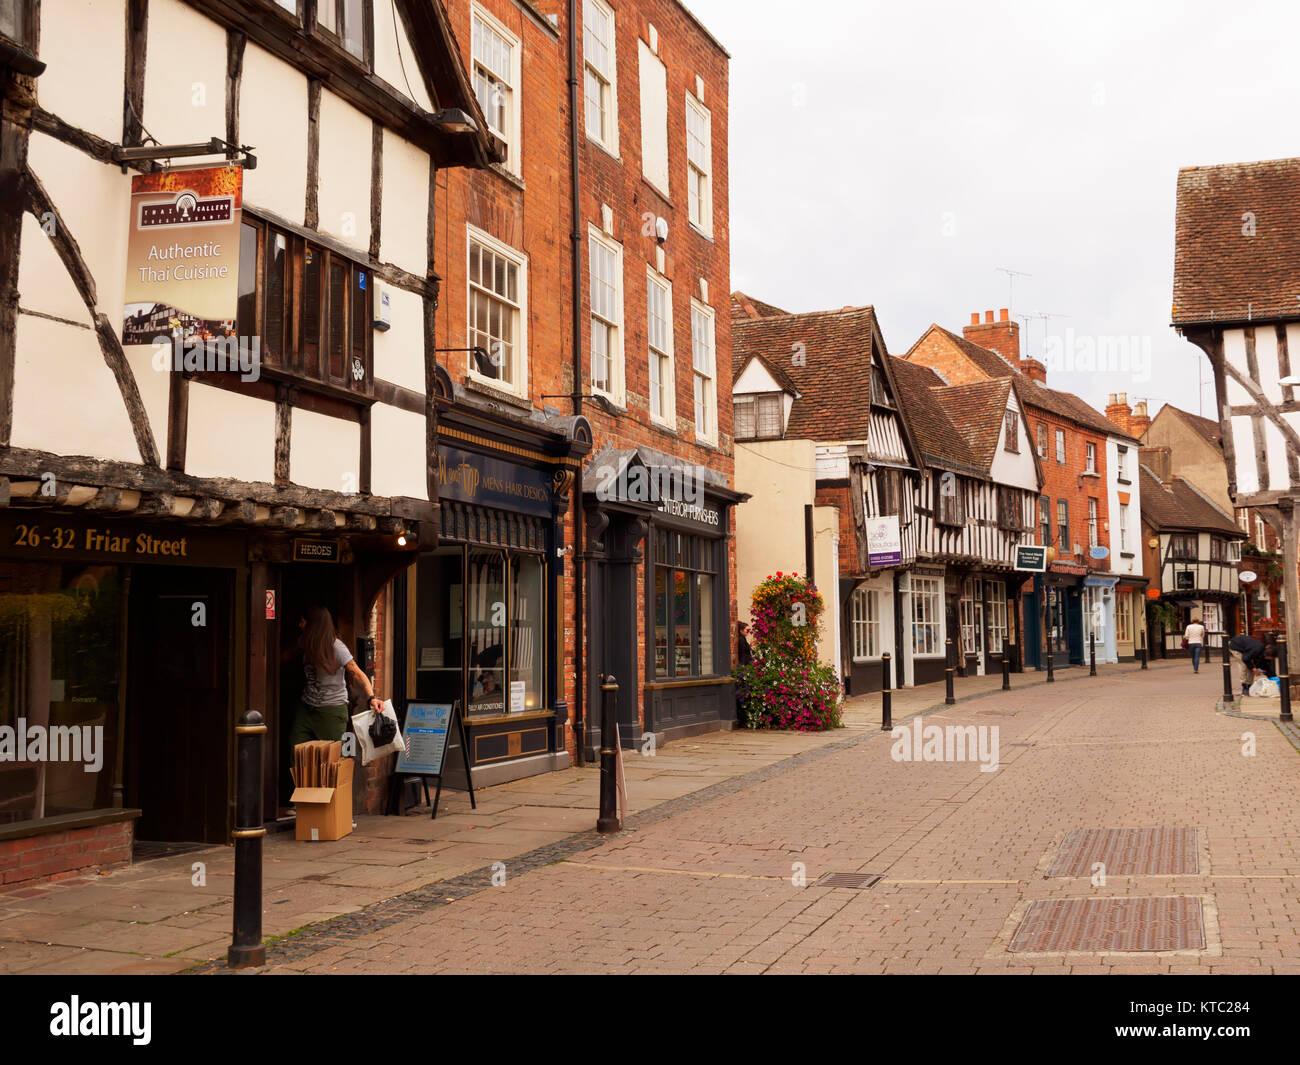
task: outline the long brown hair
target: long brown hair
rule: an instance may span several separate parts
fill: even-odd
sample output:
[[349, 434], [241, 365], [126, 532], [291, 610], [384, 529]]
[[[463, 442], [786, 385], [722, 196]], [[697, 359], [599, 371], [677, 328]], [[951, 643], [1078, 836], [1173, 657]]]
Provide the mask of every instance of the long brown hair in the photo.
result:
[[334, 646], [337, 634], [329, 611], [322, 606], [315, 605], [308, 607], [305, 613], [306, 626], [300, 637], [300, 646], [303, 652], [305, 661], [311, 663], [323, 674], [334, 674], [337, 670], [337, 661]]

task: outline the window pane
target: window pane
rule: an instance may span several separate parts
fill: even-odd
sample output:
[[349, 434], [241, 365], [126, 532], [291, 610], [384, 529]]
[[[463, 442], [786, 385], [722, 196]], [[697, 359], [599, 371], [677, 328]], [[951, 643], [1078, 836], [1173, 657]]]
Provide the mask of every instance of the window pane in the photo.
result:
[[753, 397], [741, 398], [737, 397], [733, 402], [734, 434], [737, 440], [751, 439], [755, 437], [756, 431], [756, 421], [755, 402]]
[[544, 592], [542, 560], [536, 556], [522, 555], [515, 558], [511, 641], [510, 646], [510, 666], [512, 683], [524, 683], [524, 705], [526, 710], [537, 709], [544, 705], [542, 681], [542, 663], [544, 644], [543, 600]]
[[303, 370], [308, 376], [320, 377], [319, 354], [321, 323], [321, 292], [323, 251], [307, 246], [304, 250], [303, 285], [301, 320], [302, 341], [304, 360]]
[[654, 610], [655, 676], [659, 678], [668, 677], [668, 613], [667, 590], [668, 570], [656, 566], [654, 582]]
[[283, 234], [273, 232], [269, 234], [266, 277], [265, 325], [262, 337], [263, 348], [269, 357], [278, 360], [285, 350], [285, 307], [287, 264], [287, 240]]
[[506, 621], [505, 568], [504, 553], [495, 550], [471, 549], [469, 556], [468, 584], [469, 612], [468, 645], [469, 663], [469, 713], [474, 714], [500, 714], [506, 710], [504, 686]]
[[415, 642], [416, 672], [416, 700], [451, 703], [464, 697], [464, 547], [443, 547], [419, 557], [416, 583], [417, 593]]
[[337, 15], [336, 0], [318, 0], [317, 9], [318, 24], [332, 32], [337, 32]]
[[714, 672], [713, 594], [713, 576], [699, 572], [696, 576], [696, 587], [699, 616], [698, 637], [698, 674], [709, 675]]
[[360, 57], [364, 56], [364, 0], [343, 0], [344, 16], [343, 39], [344, 47], [355, 56]]
[[241, 224], [237, 311], [237, 328], [240, 336], [252, 337], [257, 335], [256, 312], [257, 252], [258, 229], [245, 223]]
[[329, 308], [328, 366], [330, 378], [341, 379], [344, 375], [344, 358], [347, 346], [345, 323], [345, 315], [347, 304], [347, 266], [335, 260], [331, 262], [330, 275]]
[[673, 615], [674, 661], [674, 675], [680, 677], [691, 675], [692, 652], [691, 641], [692, 616], [691, 611], [691, 575], [676, 569], [673, 573], [674, 591]]

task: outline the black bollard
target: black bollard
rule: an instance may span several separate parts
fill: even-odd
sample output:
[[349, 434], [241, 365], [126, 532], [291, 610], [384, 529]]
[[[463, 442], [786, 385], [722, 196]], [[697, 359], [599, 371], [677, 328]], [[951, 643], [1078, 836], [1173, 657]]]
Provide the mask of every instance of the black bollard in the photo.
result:
[[886, 651], [882, 656], [882, 731], [892, 731], [892, 668], [891, 655]]
[[1145, 636], [1143, 633], [1139, 650], [1140, 662], [1140, 668], [1144, 670], [1148, 669], [1148, 657]]
[[945, 705], [951, 705], [955, 704], [954, 684], [954, 667], [952, 661], [952, 639], [946, 639], [946, 669], [945, 674], [946, 692]]
[[1002, 661], [1002, 690], [1007, 691], [1011, 689], [1010, 678], [1010, 659], [1004, 654]]
[[1231, 656], [1226, 632], [1222, 636], [1223, 659], [1223, 666], [1224, 700], [1231, 703], [1235, 698], [1232, 680]]
[[263, 822], [262, 800], [264, 739], [267, 729], [261, 713], [250, 709], [241, 718], [237, 728], [236, 828], [233, 834], [235, 866], [232, 943], [228, 951], [228, 965], [232, 968], [256, 967], [266, 964], [266, 951], [262, 939], [262, 871], [263, 841], [266, 831]]
[[1049, 644], [1046, 656], [1047, 674], [1046, 683], [1054, 683], [1054, 653]]
[[606, 675], [601, 685], [602, 697], [600, 768], [601, 772], [600, 793], [600, 810], [596, 831], [603, 833], [617, 832], [622, 829], [617, 814], [617, 781], [616, 750], [614, 746], [618, 741], [616, 718], [617, 683], [614, 675]]
[[1293, 722], [1291, 707], [1291, 695], [1289, 683], [1289, 667], [1287, 659], [1287, 644], [1286, 637], [1282, 633], [1276, 641], [1276, 662], [1280, 701], [1280, 721], [1285, 722]]
[[1089, 637], [1090, 671], [1089, 676], [1096, 677], [1095, 634], [1090, 632]]

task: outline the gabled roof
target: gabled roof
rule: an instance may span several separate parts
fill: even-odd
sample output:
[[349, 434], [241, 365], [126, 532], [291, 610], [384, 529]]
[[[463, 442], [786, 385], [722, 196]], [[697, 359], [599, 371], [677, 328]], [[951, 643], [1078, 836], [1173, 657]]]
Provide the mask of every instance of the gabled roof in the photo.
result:
[[1148, 466], [1140, 465], [1140, 487], [1142, 518], [1156, 530], [1207, 530], [1244, 538], [1244, 534], [1231, 517], [1220, 509], [1188, 482], [1176, 476], [1163, 483]]
[[1166, 403], [1157, 414], [1156, 419], [1167, 410], [1173, 415], [1178, 417], [1190, 428], [1217, 450], [1222, 450], [1222, 432], [1219, 423], [1213, 420], [1196, 415]]
[[1293, 158], [1205, 167], [1191, 167], [1180, 170], [1177, 181], [1172, 321], [1176, 325], [1213, 322], [1300, 319], [1300, 159]]
[[794, 382], [780, 365], [763, 354], [755, 352], [741, 359], [736, 358], [733, 342], [733, 386], [737, 383], [751, 362], [756, 361], [765, 369], [782, 390], [798, 397], [800, 393]]
[[786, 316], [788, 312], [772, 305], [758, 300], [738, 290], [731, 294], [731, 312], [732, 318], [757, 318], [777, 316]]
[[878, 331], [873, 309], [867, 306], [839, 310], [736, 319], [732, 326], [732, 366], [747, 364], [752, 356], [762, 356], [769, 367], [780, 366], [801, 397], [794, 402], [786, 432], [787, 437], [828, 441], [866, 438], [870, 415], [872, 339]]
[[999, 353], [981, 346], [936, 324], [932, 324], [921, 336], [903, 358], [910, 359], [911, 355], [927, 336], [934, 332], [940, 333], [956, 347], [987, 376], [995, 378], [1011, 377], [1020, 374], [1019, 368], [1013, 365]]
[[990, 472], [1000, 439], [1012, 383], [1010, 379], [1003, 378], [993, 380], [935, 389], [931, 393], [948, 414], [952, 422], [964, 436], [978, 465]]
[[923, 464], [966, 474], [984, 475], [987, 471], [980, 463], [963, 433], [957, 428], [945, 407], [936, 397], [938, 392], [945, 391], [942, 380], [932, 370], [897, 357], [888, 357], [887, 361], [897, 390], [897, 400], [905, 422], [911, 431], [921, 451]]

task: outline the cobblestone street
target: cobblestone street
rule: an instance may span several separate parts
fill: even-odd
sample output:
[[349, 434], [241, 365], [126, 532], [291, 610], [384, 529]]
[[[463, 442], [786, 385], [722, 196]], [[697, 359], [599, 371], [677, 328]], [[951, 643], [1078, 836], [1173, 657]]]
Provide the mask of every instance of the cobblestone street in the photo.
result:
[[[892, 738], [867, 729], [734, 782], [726, 794], [701, 793], [631, 820], [628, 830], [607, 842], [581, 836], [580, 849], [507, 868], [504, 885], [464, 883], [442, 897], [431, 891], [404, 916], [371, 930], [351, 916], [275, 944], [270, 970], [282, 972], [1291, 972], [1300, 971], [1293, 887], [1300, 865], [1300, 838], [1284, 810], [1300, 764], [1296, 750], [1274, 724], [1215, 714], [1218, 675], [1170, 665], [1134, 673], [991, 694], [925, 717], [923, 724], [997, 727], [1001, 759], [996, 772], [982, 772], [978, 762], [894, 761]], [[1103, 837], [1084, 858], [1084, 875], [1050, 875], [1070, 832], [1157, 828], [1126, 850], [1120, 836]], [[874, 888], [815, 887], [823, 873], [880, 873]], [[1186, 899], [1182, 906], [1104, 901]], [[1038, 906], [1057, 900], [1089, 900], [1055, 910]], [[1090, 858], [1109, 866], [1103, 883]]]

